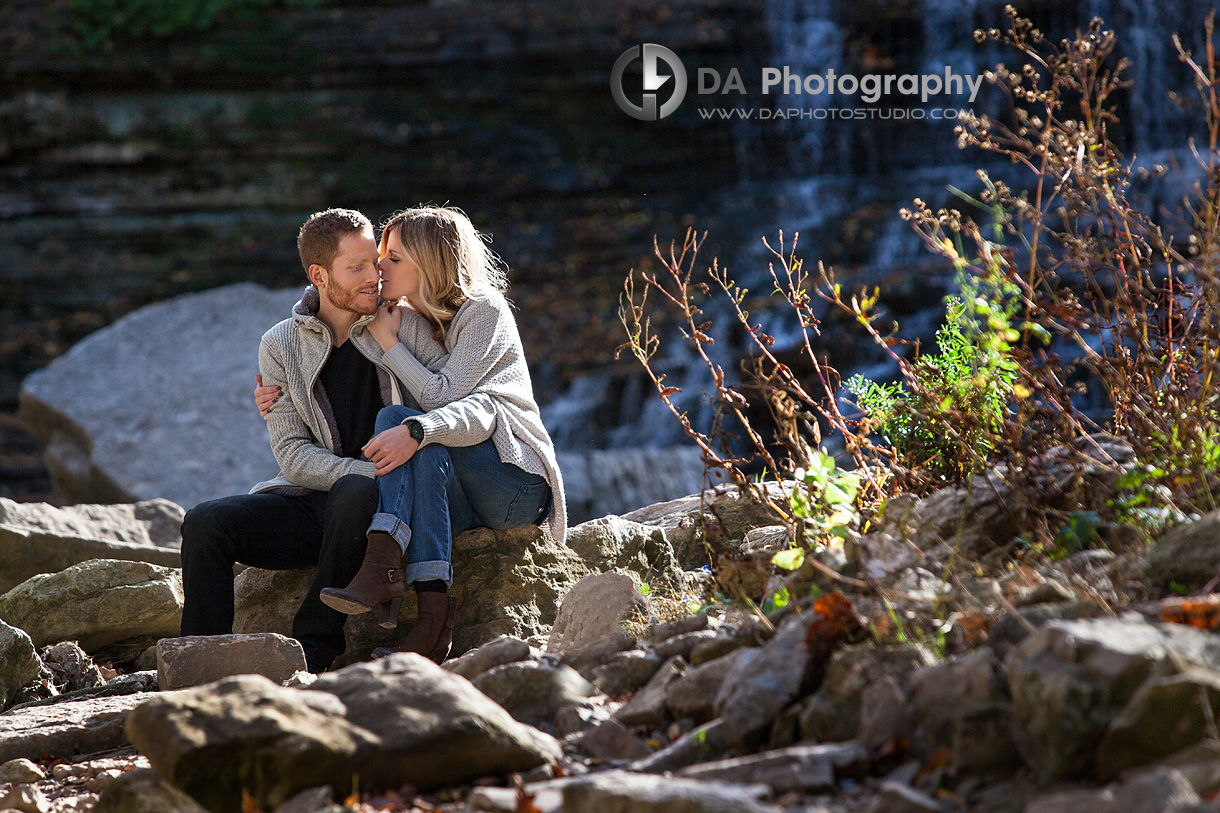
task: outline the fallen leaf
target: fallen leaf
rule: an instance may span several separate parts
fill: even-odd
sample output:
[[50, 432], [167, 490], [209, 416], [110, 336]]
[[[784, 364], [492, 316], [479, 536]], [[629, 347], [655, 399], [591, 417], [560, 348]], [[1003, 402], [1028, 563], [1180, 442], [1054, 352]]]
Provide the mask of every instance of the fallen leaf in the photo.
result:
[[1166, 622], [1181, 624], [1208, 630], [1215, 630], [1220, 624], [1220, 594], [1205, 595], [1165, 599], [1161, 604], [1158, 611], [1159, 619]]

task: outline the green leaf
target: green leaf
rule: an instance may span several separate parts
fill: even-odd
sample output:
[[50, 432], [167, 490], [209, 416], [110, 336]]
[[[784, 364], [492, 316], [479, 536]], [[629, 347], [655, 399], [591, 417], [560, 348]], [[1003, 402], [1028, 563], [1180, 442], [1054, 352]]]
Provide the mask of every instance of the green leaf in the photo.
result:
[[804, 549], [796, 548], [791, 548], [777, 553], [772, 557], [772, 563], [778, 567], [787, 570], [795, 570], [801, 567], [804, 561], [805, 555]]

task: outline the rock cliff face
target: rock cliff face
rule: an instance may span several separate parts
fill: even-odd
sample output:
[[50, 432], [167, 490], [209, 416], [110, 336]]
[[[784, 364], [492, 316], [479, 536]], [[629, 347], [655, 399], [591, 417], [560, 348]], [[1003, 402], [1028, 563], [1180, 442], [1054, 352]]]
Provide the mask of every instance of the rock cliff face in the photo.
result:
[[623, 49], [643, 41], [660, 42], [712, 64], [752, 62], [766, 45], [761, 0], [681, 0], [675, 3], [564, 2], [336, 3], [313, 9], [277, 9], [255, 20], [225, 19], [208, 31], [84, 52], [65, 33], [70, 17], [51, 3], [19, 0], [0, 15], [0, 217], [0, 280], [7, 294], [0, 306], [0, 406], [12, 408], [19, 379], [98, 327], [147, 302], [240, 280], [284, 288], [303, 279], [293, 244], [297, 228], [309, 213], [335, 204], [359, 208], [375, 220], [420, 201], [450, 202], [465, 208], [509, 264], [524, 337], [543, 402], [579, 371], [606, 365], [622, 331], [612, 307], [626, 271], [649, 262], [652, 236], [679, 237], [688, 223], [715, 228], [726, 203], [714, 193], [738, 178], [741, 162], [731, 125], [686, 116], [649, 124], [628, 118], [614, 105], [609, 88], [610, 68]]

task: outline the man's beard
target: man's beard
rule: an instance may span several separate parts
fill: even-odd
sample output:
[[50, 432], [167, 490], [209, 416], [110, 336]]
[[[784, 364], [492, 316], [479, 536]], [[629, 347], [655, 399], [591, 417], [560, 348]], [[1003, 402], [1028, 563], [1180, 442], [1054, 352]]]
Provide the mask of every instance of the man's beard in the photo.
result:
[[329, 297], [333, 305], [340, 310], [361, 315], [371, 315], [376, 313], [378, 305], [378, 297], [365, 299], [359, 296], [359, 288], [351, 289], [337, 289], [333, 285], [329, 291]]

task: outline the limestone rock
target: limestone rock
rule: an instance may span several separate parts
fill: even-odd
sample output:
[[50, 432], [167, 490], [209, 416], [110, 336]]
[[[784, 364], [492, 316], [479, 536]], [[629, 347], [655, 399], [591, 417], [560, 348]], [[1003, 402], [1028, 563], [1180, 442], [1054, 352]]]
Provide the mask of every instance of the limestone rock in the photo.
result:
[[738, 649], [729, 655], [689, 669], [666, 687], [666, 705], [675, 720], [690, 719], [699, 725], [715, 718], [715, 704], [718, 693], [725, 679], [745, 651]]
[[0, 710], [8, 707], [19, 691], [27, 686], [39, 676], [43, 668], [33, 643], [25, 632], [0, 620]]
[[608, 771], [565, 786], [563, 791], [564, 813], [713, 813], [779, 813], [781, 808], [762, 802], [770, 790], [764, 785], [745, 785], [617, 771]]
[[51, 813], [52, 809], [51, 805], [40, 789], [34, 785], [26, 784], [19, 784], [0, 789], [0, 808], [4, 811], [16, 811], [16, 813]]
[[406, 783], [423, 790], [468, 782], [478, 777], [520, 771], [560, 759], [562, 751], [556, 739], [519, 722], [465, 680], [414, 654], [394, 654], [370, 663], [361, 663], [322, 676], [310, 687], [316, 692], [331, 692], [346, 705], [348, 721], [372, 733], [378, 739], [362, 746], [352, 767], [367, 783], [396, 788]]
[[294, 639], [272, 633], [162, 638], [157, 645], [158, 685], [161, 691], [169, 691], [212, 682], [228, 676], [243, 674], [261, 675], [276, 683], [281, 683], [307, 667], [301, 644]]
[[41, 768], [30, 760], [25, 758], [18, 758], [0, 764], [0, 784], [16, 784], [37, 782], [45, 778], [45, 774]]
[[529, 661], [523, 661], [503, 665], [483, 673], [472, 681], [474, 686], [505, 709], [518, 721], [545, 730], [562, 707], [583, 703], [589, 697], [597, 694], [597, 690], [572, 668], [561, 664], [557, 666]]
[[620, 721], [610, 719], [569, 739], [568, 742], [590, 756], [608, 760], [639, 759], [651, 755], [652, 751], [644, 741], [630, 732]]
[[1165, 676], [1192, 665], [1212, 671], [1220, 669], [1220, 639], [1210, 633], [1178, 625], [1151, 625], [1138, 618], [1051, 621], [1027, 637], [1008, 656], [1005, 665], [1014, 711], [1014, 739], [1025, 762], [1049, 778], [1086, 773], [1093, 768], [1095, 754], [1109, 725], [1148, 678]]
[[133, 693], [127, 695], [69, 701], [16, 709], [0, 716], [0, 762], [22, 757], [37, 760], [48, 754], [55, 757], [71, 758], [79, 754], [92, 753], [126, 745], [128, 741], [124, 729], [124, 722], [128, 713], [147, 698], [146, 694]]
[[278, 469], [268, 442], [267, 430], [251, 398], [260, 339], [265, 330], [288, 316], [302, 289], [272, 291], [252, 283], [241, 283], [148, 305], [87, 336], [48, 366], [25, 378], [20, 395], [21, 419], [48, 444], [47, 461], [58, 490], [73, 501], [121, 502], [163, 496], [187, 508], [209, 499], [247, 492], [254, 483], [274, 477]]
[[39, 573], [54, 573], [78, 563], [98, 558], [143, 561], [167, 567], [180, 567], [180, 528], [184, 512], [180, 506], [163, 499], [121, 504], [89, 504], [57, 507], [42, 503], [19, 503], [0, 497], [0, 594]]
[[726, 740], [737, 753], [748, 753], [761, 745], [770, 730], [772, 722], [784, 708], [800, 697], [805, 681], [805, 672], [809, 656], [804, 640], [808, 622], [793, 614], [783, 621], [775, 636], [761, 649], [745, 649], [725, 678], [715, 701], [715, 708], [724, 721]]
[[676, 565], [675, 556], [663, 529], [627, 520], [613, 514], [580, 524], [568, 530], [566, 545], [577, 553], [594, 572], [615, 571], [619, 573], [632, 573], [637, 580], [653, 584], [674, 578]]
[[[478, 528], [459, 534], [453, 541], [454, 584], [452, 591], [458, 602], [452, 655], [460, 655], [503, 634], [525, 639], [554, 624], [559, 598], [589, 571], [574, 552], [556, 543], [536, 525], [504, 532]], [[250, 568], [236, 577], [234, 633], [273, 632], [290, 636], [294, 616], [313, 576], [313, 569], [274, 572]], [[336, 665], [350, 664], [407, 633], [414, 622], [416, 611], [414, 591], [406, 591], [396, 631], [379, 628], [371, 613], [350, 617], [346, 625], [347, 649]]]
[[634, 691], [648, 682], [665, 661], [655, 653], [639, 650], [626, 650], [615, 655], [607, 662], [592, 669], [591, 676], [593, 684], [610, 697], [619, 698]]
[[905, 683], [908, 675], [918, 668], [932, 663], [932, 656], [921, 647], [902, 645], [876, 645], [868, 643], [842, 647], [832, 655], [821, 687], [804, 702], [799, 715], [800, 735], [802, 739], [818, 742], [840, 742], [858, 738], [861, 730], [862, 696], [869, 686], [887, 676], [898, 678], [899, 685]]
[[124, 773], [108, 784], [101, 794], [96, 805], [92, 809], [94, 813], [205, 813], [206, 809], [187, 794], [166, 782], [154, 770], [137, 768]]
[[36, 575], [0, 596], [0, 618], [27, 631], [37, 647], [75, 639], [86, 652], [92, 652], [105, 646], [137, 636], [161, 637], [176, 634], [180, 627], [183, 597], [180, 571], [142, 562], [100, 559], [74, 565], [58, 573]]
[[651, 603], [636, 590], [634, 581], [626, 574], [615, 572], [591, 573], [577, 582], [563, 598], [547, 646], [547, 652], [560, 656], [602, 639], [615, 637], [624, 633], [624, 622], [634, 615], [641, 615], [646, 618], [651, 614]]
[[1147, 557], [1147, 573], [1155, 583], [1164, 585], [1174, 581], [1190, 586], [1200, 586], [1215, 576], [1220, 568], [1220, 509], [1204, 515], [1199, 519], [1172, 528], [1156, 540]]
[[659, 727], [667, 720], [666, 694], [668, 687], [686, 671], [686, 663], [681, 657], [675, 656], [660, 667], [652, 678], [624, 705], [612, 716], [626, 726], [640, 726]]
[[709, 780], [716, 780], [744, 784], [765, 784], [776, 794], [796, 789], [810, 792], [831, 790], [843, 779], [859, 780], [867, 776], [869, 769], [869, 752], [858, 744], [845, 743], [798, 746], [767, 751], [760, 754], [702, 763], [681, 769], [678, 776]]
[[[721, 484], [704, 492], [644, 507], [622, 515], [622, 519], [657, 527], [663, 529], [681, 567], [690, 571], [708, 564], [701, 527], [706, 526], [708, 543], [716, 552], [737, 551], [750, 529], [775, 525], [776, 516], [769, 508], [740, 495], [736, 487], [729, 484]], [[791, 484], [768, 483], [769, 492], [774, 498], [785, 499]], [[699, 513], [702, 501], [704, 514]]]
[[91, 689], [102, 685], [106, 682], [99, 668], [75, 641], [67, 641], [46, 648], [42, 654], [42, 659], [52, 673], [54, 682], [61, 693], [71, 692], [83, 689]]
[[350, 783], [351, 773], [357, 770], [355, 757], [360, 747], [374, 748], [379, 738], [344, 719], [345, 706], [334, 694], [283, 688], [258, 675], [243, 675], [224, 679], [210, 685], [152, 696], [128, 716], [126, 727], [131, 741], [162, 777], [212, 811], [239, 810], [243, 788], [247, 788], [260, 806], [274, 806], [303, 789], [324, 783], [342, 787]]
[[530, 648], [528, 643], [518, 638], [508, 635], [502, 635], [457, 658], [448, 660], [442, 664], [442, 668], [470, 680], [485, 672], [498, 666], [527, 659], [530, 655]]

